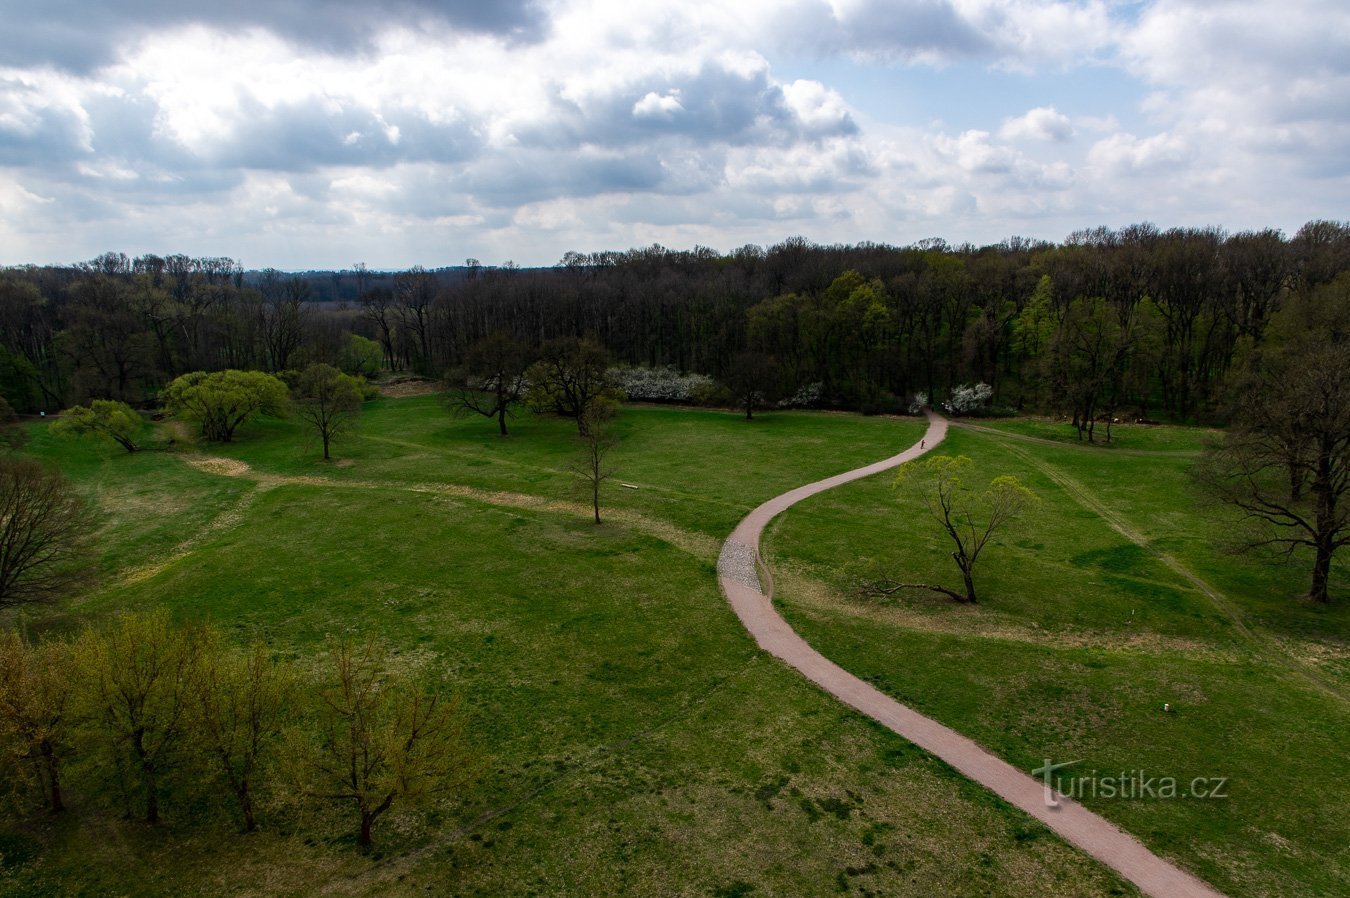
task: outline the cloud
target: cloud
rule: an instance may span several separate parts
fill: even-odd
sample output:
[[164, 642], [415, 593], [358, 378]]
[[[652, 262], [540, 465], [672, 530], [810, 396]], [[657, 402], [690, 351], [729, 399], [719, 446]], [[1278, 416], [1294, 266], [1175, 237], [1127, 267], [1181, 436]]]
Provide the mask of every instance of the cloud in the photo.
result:
[[1062, 142], [1069, 140], [1075, 134], [1071, 120], [1052, 107], [1036, 107], [1016, 118], [1005, 119], [999, 131], [1001, 137], [1008, 140], [1032, 140]]
[[27, 0], [0, 0], [0, 16], [12, 38], [0, 43], [0, 66], [49, 66], [83, 74], [114, 62], [127, 44], [147, 34], [197, 24], [231, 34], [258, 28], [298, 45], [328, 52], [346, 53], [370, 48], [377, 34], [393, 26], [409, 28], [448, 27], [458, 32], [487, 34], [518, 41], [540, 40], [548, 30], [548, 15], [532, 0], [394, 0], [377, 4], [354, 0], [238, 0], [228, 3], [196, 3], [179, 0], [44, 0], [38, 4]]
[[[817, 240], [998, 239], [1014, 232], [1054, 238], [1089, 223], [1162, 219], [1290, 228], [1315, 215], [1341, 216], [1350, 196], [1350, 14], [1329, 0], [1289, 0], [1278, 8], [1252, 1], [1152, 0], [1141, 5], [1102, 0], [746, 0], [733, 5], [689, 0], [651, 0], [636, 14], [630, 0], [516, 0], [502, 4], [406, 0], [377, 8], [352, 1], [278, 0], [208, 8], [165, 1], [29, 4], [0, 0], [0, 13], [16, 35], [0, 61], [0, 193], [6, 261], [80, 258], [108, 248], [236, 254], [255, 264], [445, 261], [445, 254], [548, 263], [565, 251], [645, 243], [735, 245], [799, 232]], [[915, 112], [918, 92], [931, 97], [951, 126]]]

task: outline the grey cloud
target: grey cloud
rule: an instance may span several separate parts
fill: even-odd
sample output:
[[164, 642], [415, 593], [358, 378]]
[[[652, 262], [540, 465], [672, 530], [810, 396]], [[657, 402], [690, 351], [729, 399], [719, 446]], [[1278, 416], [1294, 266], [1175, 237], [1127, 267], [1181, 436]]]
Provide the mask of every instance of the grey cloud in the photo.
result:
[[781, 29], [786, 42], [819, 54], [852, 53], [894, 60], [905, 60], [924, 55], [965, 58], [985, 53], [993, 49], [992, 41], [962, 17], [949, 0], [866, 0], [839, 13], [822, 0], [809, 0], [794, 17], [785, 19]]
[[[323, 166], [342, 165], [382, 167], [405, 162], [457, 162], [477, 154], [481, 141], [466, 124], [436, 125], [419, 114], [408, 114], [395, 110], [379, 115], [366, 108], [345, 108], [333, 113], [314, 103], [290, 104], [269, 109], [256, 105], [244, 109], [229, 140], [209, 153], [211, 160], [217, 165], [279, 171], [307, 172]], [[397, 128], [396, 138], [388, 131]]]
[[588, 196], [606, 193], [648, 191], [658, 189], [666, 177], [659, 159], [654, 153], [628, 153], [605, 157], [528, 151], [523, 149], [511, 154], [485, 157], [460, 176], [453, 179], [453, 188], [471, 194], [483, 203], [496, 206], [512, 206], [565, 196]]
[[628, 146], [650, 142], [655, 137], [681, 137], [702, 145], [713, 143], [736, 145], [767, 142], [783, 146], [801, 140], [857, 133], [857, 123], [847, 115], [834, 124], [814, 125], [798, 120], [787, 104], [781, 87], [771, 81], [766, 70], [745, 74], [709, 64], [693, 74], [651, 78], [625, 86], [585, 111], [574, 102], [556, 95], [552, 116], [543, 124], [517, 132], [518, 139], [527, 146], [561, 149], [587, 144]]
[[488, 33], [519, 41], [536, 41], [548, 31], [548, 15], [532, 0], [397, 0], [380, 4], [351, 0], [238, 0], [228, 3], [199, 3], [165, 0], [0, 0], [0, 20], [4, 20], [9, 38], [0, 45], [0, 65], [23, 67], [45, 64], [75, 72], [87, 72], [114, 61], [120, 45], [159, 29], [197, 23], [230, 29], [260, 27], [296, 43], [338, 53], [360, 51], [385, 25], [398, 24], [414, 27], [437, 23], [476, 33]]

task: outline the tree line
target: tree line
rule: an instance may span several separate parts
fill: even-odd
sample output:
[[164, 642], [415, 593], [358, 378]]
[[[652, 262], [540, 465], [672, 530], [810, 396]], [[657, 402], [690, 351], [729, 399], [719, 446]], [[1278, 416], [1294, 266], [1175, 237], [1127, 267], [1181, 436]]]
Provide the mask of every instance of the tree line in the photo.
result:
[[[320, 361], [353, 374], [405, 370], [435, 377], [466, 366], [475, 345], [501, 334], [533, 351], [558, 338], [590, 338], [621, 364], [699, 373], [729, 382], [750, 353], [772, 372], [770, 391], [786, 396], [811, 387], [820, 404], [873, 412], [903, 409], [916, 392], [936, 401], [968, 382], [989, 384], [995, 405], [1069, 415], [1092, 437], [1096, 423], [1123, 415], [1209, 421], [1224, 413], [1223, 384], [1248, 353], [1263, 343], [1270, 318], [1291, 296], [1325, 287], [1350, 268], [1350, 223], [1314, 220], [1289, 237], [1274, 229], [1230, 234], [1216, 228], [1160, 229], [1150, 224], [1075, 232], [1059, 245], [1013, 238], [992, 246], [951, 246], [934, 239], [903, 247], [875, 244], [820, 246], [797, 237], [769, 247], [746, 246], [725, 254], [703, 247], [681, 252], [656, 246], [620, 252], [568, 253], [556, 266], [539, 269], [467, 267], [383, 273], [361, 265], [325, 276], [246, 271], [234, 259], [144, 256], [133, 259], [114, 252], [71, 267], [18, 267], [0, 271], [0, 394], [19, 412], [51, 411], [98, 398], [140, 404], [156, 399], [164, 385], [188, 372], [232, 369], [282, 372]], [[319, 295], [356, 297], [321, 303]]]
[[387, 811], [445, 794], [464, 782], [473, 769], [457, 705], [427, 683], [402, 673], [378, 644], [331, 641], [317, 670], [280, 660], [263, 644], [233, 649], [212, 625], [174, 624], [163, 611], [145, 615], [125, 614], [101, 628], [87, 628], [73, 637], [31, 642], [13, 631], [0, 632], [0, 800], [16, 815], [43, 809], [57, 815], [82, 805], [109, 808], [153, 824], [170, 817], [197, 819], [204, 813], [230, 820], [242, 831], [251, 833], [268, 813], [293, 823], [311, 803], [345, 810], [360, 847], [370, 847], [375, 825]]

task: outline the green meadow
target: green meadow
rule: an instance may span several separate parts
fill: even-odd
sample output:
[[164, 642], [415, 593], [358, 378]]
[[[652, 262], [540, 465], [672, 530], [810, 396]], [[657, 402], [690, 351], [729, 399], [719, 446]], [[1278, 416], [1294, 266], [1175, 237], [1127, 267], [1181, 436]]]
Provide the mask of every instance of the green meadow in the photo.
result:
[[[332, 464], [296, 422], [260, 420], [228, 445], [199, 445], [180, 427], [156, 424], [140, 454], [54, 440], [38, 425], [26, 452], [57, 463], [97, 505], [96, 572], [76, 595], [54, 608], [27, 611], [19, 622], [33, 634], [65, 633], [123, 611], [167, 608], [180, 620], [211, 620], [242, 643], [259, 638], [300, 667], [316, 666], [330, 637], [378, 637], [398, 664], [461, 696], [473, 756], [471, 780], [453, 797], [427, 808], [392, 811], [369, 857], [355, 850], [348, 819], [269, 795], [260, 832], [244, 837], [202, 814], [195, 798], [167, 806], [159, 828], [122, 819], [76, 793], [64, 818], [31, 818], [0, 829], [0, 894], [277, 895], [1133, 895], [1135, 890], [1034, 822], [758, 652], [720, 596], [714, 572], [720, 541], [752, 506], [792, 487], [891, 455], [920, 438], [921, 421], [800, 412], [765, 414], [748, 423], [732, 412], [637, 406], [625, 409], [598, 528], [569, 468], [578, 454], [573, 423], [522, 414], [504, 439], [489, 420], [452, 418], [434, 395], [369, 402], [358, 430], [335, 444]], [[857, 586], [878, 575], [948, 582], [956, 572], [931, 520], [901, 503], [886, 474], [810, 499], [775, 522], [766, 545], [784, 613], [825, 655], [1022, 766], [1082, 759], [1071, 771], [1140, 770], [1182, 778], [1227, 777], [1227, 799], [1083, 801], [1232, 895], [1328, 895], [1350, 889], [1343, 750], [1350, 727], [1346, 605], [1317, 609], [1300, 602], [1302, 568], [1223, 552], [1233, 523], [1209, 512], [1186, 473], [1202, 436], [1176, 428], [1120, 428], [1113, 450], [1043, 442], [1042, 423], [994, 422], [1001, 434], [954, 429], [942, 451], [970, 455], [983, 473], [1016, 473], [1043, 498], [1037, 510], [1000, 537], [980, 564], [981, 605], [960, 607], [917, 592], [876, 599]]]
[[[1346, 742], [1350, 734], [1350, 606], [1317, 607], [1299, 598], [1308, 583], [1305, 564], [1231, 553], [1238, 521], [1211, 506], [1187, 473], [1205, 433], [1167, 427], [1119, 427], [1114, 448], [1077, 446], [1069, 426], [1015, 421], [991, 425], [995, 430], [953, 428], [940, 453], [969, 455], [983, 479], [1014, 473], [1041, 498], [1037, 506], [995, 539], [976, 572], [981, 604], [966, 607], [918, 590], [879, 595], [863, 586], [882, 579], [961, 584], [943, 535], [923, 507], [892, 488], [893, 475], [870, 478], [807, 500], [774, 522], [766, 553], [777, 574], [777, 600], [791, 622], [822, 652], [902, 701], [963, 732], [1027, 771], [1046, 761], [1078, 762], [1064, 772], [1066, 787], [1078, 777], [1083, 802], [1231, 895], [1329, 895], [1350, 890], [1350, 819], [1345, 814]], [[1135, 772], [1174, 779], [1185, 793], [1194, 779], [1224, 778], [1226, 798], [1093, 797], [1091, 774], [1099, 778]], [[1350, 579], [1343, 564], [1335, 573], [1336, 589], [1345, 596]]]

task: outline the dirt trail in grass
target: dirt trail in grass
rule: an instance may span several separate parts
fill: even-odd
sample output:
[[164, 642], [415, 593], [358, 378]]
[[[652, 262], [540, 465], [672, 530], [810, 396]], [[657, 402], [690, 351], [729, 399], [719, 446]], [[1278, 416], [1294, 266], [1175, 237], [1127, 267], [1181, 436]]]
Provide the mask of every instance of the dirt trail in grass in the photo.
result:
[[1083, 451], [1105, 451], [1113, 455], [1141, 456], [1146, 457], [1195, 457], [1201, 454], [1198, 450], [1175, 449], [1171, 450], [1157, 449], [1106, 448], [1103, 444], [1094, 443], [1090, 444], [1077, 443], [1035, 436], [961, 421], [952, 425], [963, 429], [1008, 439]]
[[[205, 473], [251, 480], [259, 484], [259, 489], [246, 494], [239, 504], [214, 520], [202, 531], [183, 543], [164, 561], [124, 576], [134, 582], [148, 578], [196, 548], [211, 534], [234, 524], [261, 491], [284, 485], [303, 485], [342, 489], [370, 490], [379, 489], [448, 496], [499, 506], [553, 513], [576, 517], [592, 518], [593, 510], [590, 505], [513, 492], [486, 490], [457, 484], [429, 483], [392, 484], [388, 482], [358, 479], [334, 479], [313, 475], [281, 475], [257, 471], [243, 461], [213, 456], [185, 455], [184, 462]], [[712, 559], [718, 555], [719, 542], [711, 536], [681, 529], [667, 522], [624, 509], [612, 509], [605, 512], [606, 521], [623, 525], [658, 539], [699, 558]]]
[[801, 500], [837, 486], [891, 469], [920, 456], [946, 438], [947, 420], [929, 411], [930, 426], [922, 442], [889, 459], [798, 488], [763, 503], [743, 519], [724, 544], [718, 563], [719, 583], [731, 606], [761, 648], [793, 667], [836, 698], [877, 721], [1051, 828], [1067, 841], [1108, 866], [1153, 898], [1219, 898], [1220, 893], [1188, 872], [1152, 853], [1139, 841], [1071, 799], [1052, 795], [1047, 786], [984, 749], [972, 740], [902, 704], [827, 659], [801, 638], [773, 608], [771, 594], [762, 591], [757, 571], [762, 564], [758, 546], [764, 529], [774, 517]]
[[[1325, 676], [1308, 662], [1289, 652], [1288, 647], [1270, 635], [1249, 626], [1241, 608], [1174, 556], [1160, 549], [1112, 508], [1098, 499], [1082, 484], [1065, 472], [1017, 446], [1005, 445], [1008, 450], [1055, 482], [1079, 505], [1097, 515], [1119, 534], [1155, 557], [1209, 600], [1212, 607], [1225, 618], [1255, 654], [1278, 669], [1287, 670], [1299, 676], [1323, 693], [1342, 702], [1350, 700], [1343, 688]], [[1000, 432], [981, 427], [983, 433], [1002, 437]]]

